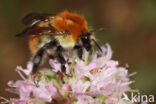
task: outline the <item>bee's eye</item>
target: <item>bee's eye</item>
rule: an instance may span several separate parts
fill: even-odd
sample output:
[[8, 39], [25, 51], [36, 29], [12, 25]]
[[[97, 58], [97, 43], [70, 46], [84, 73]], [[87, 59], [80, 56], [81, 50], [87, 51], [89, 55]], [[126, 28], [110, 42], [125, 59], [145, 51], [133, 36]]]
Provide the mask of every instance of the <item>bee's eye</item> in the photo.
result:
[[81, 38], [83, 40], [81, 41], [89, 40], [90, 34], [91, 33], [84, 33]]

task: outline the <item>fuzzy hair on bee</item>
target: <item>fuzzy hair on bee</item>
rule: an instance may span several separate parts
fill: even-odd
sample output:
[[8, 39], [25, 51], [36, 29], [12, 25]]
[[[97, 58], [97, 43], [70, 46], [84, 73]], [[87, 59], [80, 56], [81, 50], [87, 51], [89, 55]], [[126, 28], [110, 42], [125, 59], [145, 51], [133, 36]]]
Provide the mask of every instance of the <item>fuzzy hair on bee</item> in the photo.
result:
[[83, 51], [84, 48], [88, 51], [92, 50], [92, 47], [94, 44], [101, 50], [99, 46], [96, 41], [94, 34], [89, 28], [88, 24], [84, 17], [79, 15], [78, 14], [67, 11], [63, 11], [55, 15], [43, 13], [31, 13], [27, 15], [22, 19], [22, 23], [28, 26], [24, 31], [19, 34], [15, 35], [19, 37], [22, 36], [28, 36], [29, 40], [29, 47], [32, 54], [32, 60], [34, 64], [33, 67], [32, 74], [35, 74], [38, 70], [38, 68], [43, 61], [44, 63], [44, 58], [45, 54], [50, 58], [56, 59], [61, 65], [61, 69], [64, 73], [66, 69], [65, 65], [66, 63], [65, 57], [64, 59], [63, 52], [65, 51], [69, 51], [73, 50], [76, 51], [77, 55], [80, 59], [82, 59]]

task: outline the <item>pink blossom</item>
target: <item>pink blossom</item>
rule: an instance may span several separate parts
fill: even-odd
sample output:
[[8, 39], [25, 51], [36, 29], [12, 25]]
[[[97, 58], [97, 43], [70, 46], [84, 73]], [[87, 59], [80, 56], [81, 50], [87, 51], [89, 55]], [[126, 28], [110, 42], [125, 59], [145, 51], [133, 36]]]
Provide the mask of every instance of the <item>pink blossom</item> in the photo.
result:
[[149, 103], [145, 101], [140, 104], [147, 104]]
[[[39, 81], [37, 87], [36, 85], [32, 79], [28, 79], [26, 80], [22, 80], [24, 81], [20, 80], [16, 81], [15, 83], [11, 81], [7, 84], [14, 89], [13, 91], [11, 89], [8, 91], [12, 92], [14, 91], [14, 93], [17, 93], [19, 95], [20, 99], [20, 101], [26, 101], [28, 100], [32, 102], [39, 100], [41, 100], [47, 102], [51, 102], [52, 100], [52, 96], [56, 96], [57, 95], [57, 91], [55, 87], [51, 84], [53, 83], [47, 82], [49, 83], [45, 83], [41, 81]], [[20, 69], [21, 71], [26, 69]]]
[[69, 85], [67, 84], [63, 84], [62, 89], [65, 91], [69, 91]]
[[12, 104], [30, 104], [28, 101], [15, 99], [11, 99], [9, 103]]
[[90, 86], [90, 82], [89, 81], [85, 82], [83, 82], [80, 80], [77, 81], [69, 80], [69, 85], [71, 86], [72, 92], [72, 93], [77, 94], [84, 94], [89, 87]]
[[24, 70], [21, 66], [17, 66], [17, 70], [21, 71], [27, 75], [27, 76], [31, 74], [33, 65], [33, 63], [29, 61], [27, 64], [27, 68], [25, 69]]
[[78, 97], [78, 101], [75, 103], [73, 104], [99, 104], [97, 99], [94, 99], [90, 96], [83, 95]]
[[[55, 60], [51, 59], [49, 61], [50, 66], [51, 66], [53, 71], [56, 72], [61, 72], [61, 64]], [[65, 64], [66, 69], [66, 73], [69, 74], [69, 68], [68, 64]]]
[[[61, 73], [61, 64], [57, 61], [53, 59], [50, 59], [49, 62], [51, 69], [50, 71], [44, 70], [43, 69], [41, 73], [40, 71], [41, 76], [36, 83], [35, 81], [34, 83], [34, 77], [31, 73], [33, 64], [32, 62], [29, 62], [26, 69], [21, 68], [23, 67], [18, 66], [17, 69], [20, 75], [23, 79], [24, 80], [10, 81], [8, 84], [10, 88], [8, 91], [12, 92], [19, 95], [19, 99], [10, 99], [11, 104], [33, 104], [37, 101], [47, 102], [51, 103], [55, 103], [53, 101], [57, 102], [59, 104], [61, 103], [66, 104], [104, 104], [131, 104], [131, 102], [125, 102], [122, 98], [123, 94], [131, 90], [129, 86], [133, 81], [131, 81], [128, 75], [128, 71], [125, 67], [121, 67], [119, 66], [119, 62], [116, 60], [112, 60], [112, 51], [109, 45], [107, 43], [106, 45], [101, 47], [102, 51], [103, 52], [97, 51], [93, 51], [93, 53], [91, 54], [85, 50], [83, 50], [83, 59], [81, 60], [76, 57], [76, 55], [71, 56], [69, 52], [62, 53], [65, 55], [65, 59], [68, 61], [65, 65], [66, 67], [66, 71], [65, 73]], [[27, 77], [26, 78], [19, 72], [23, 72]], [[42, 74], [42, 72], [46, 72], [48, 74]]]

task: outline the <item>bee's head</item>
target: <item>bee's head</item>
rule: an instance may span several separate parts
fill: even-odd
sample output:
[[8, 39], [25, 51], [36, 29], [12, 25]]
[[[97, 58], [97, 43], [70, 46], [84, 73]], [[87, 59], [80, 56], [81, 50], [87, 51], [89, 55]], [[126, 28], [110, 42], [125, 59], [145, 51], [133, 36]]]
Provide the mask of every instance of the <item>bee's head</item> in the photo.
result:
[[84, 32], [81, 37], [82, 44], [87, 51], [91, 50], [91, 33], [87, 32]]
[[84, 32], [81, 37], [82, 44], [87, 51], [90, 51], [92, 47], [92, 43], [94, 43], [102, 53], [102, 50], [95, 40], [95, 37], [94, 37], [92, 32]]

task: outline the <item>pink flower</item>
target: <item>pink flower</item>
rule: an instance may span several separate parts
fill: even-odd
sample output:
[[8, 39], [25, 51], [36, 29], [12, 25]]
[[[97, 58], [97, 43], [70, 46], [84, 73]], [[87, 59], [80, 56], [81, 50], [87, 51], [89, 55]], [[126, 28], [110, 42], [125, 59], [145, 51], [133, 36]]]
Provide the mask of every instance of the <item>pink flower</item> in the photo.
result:
[[12, 104], [30, 104], [28, 101], [15, 99], [11, 99], [9, 103]]
[[51, 84], [50, 83], [46, 84], [42, 82], [41, 81], [38, 85], [39, 87], [34, 88], [32, 92], [34, 97], [39, 100], [41, 100], [47, 102], [51, 102], [52, 100], [52, 96], [56, 96], [57, 95], [56, 92], [57, 92], [55, 87], [54, 89], [54, 86]]
[[32, 70], [33, 64], [32, 62], [28, 62], [27, 64], [27, 68], [25, 69], [24, 70], [21, 66], [17, 66], [17, 70], [21, 71], [27, 75], [27, 76], [31, 74]]
[[69, 91], [70, 86], [67, 84], [63, 84], [62, 89], [65, 91]]
[[76, 95], [79, 94], [77, 95], [81, 94], [85, 94], [86, 90], [89, 88], [90, 84], [90, 82], [89, 81], [85, 82], [83, 82], [80, 80], [77, 81], [69, 80], [69, 85], [71, 86], [72, 92], [72, 93]]
[[[51, 59], [49, 61], [50, 66], [51, 66], [53, 71], [56, 72], [61, 72], [61, 64], [55, 60]], [[68, 64], [65, 64], [66, 69], [66, 73], [69, 74], [69, 68]]]
[[28, 79], [26, 80], [22, 80], [24, 81], [20, 80], [15, 82], [16, 83], [10, 82], [8, 83], [10, 87], [11, 87], [13, 88], [8, 90], [11, 92], [13, 92], [18, 94], [20, 98], [21, 101], [26, 101], [28, 100], [32, 102], [39, 100], [45, 101], [46, 102], [50, 102], [52, 101], [52, 97], [57, 95], [57, 90], [53, 85], [53, 84], [49, 82], [47, 83], [45, 83], [41, 81], [38, 82], [37, 87], [33, 80]]
[[[91, 54], [85, 50], [83, 50], [84, 54], [83, 55], [83, 60], [78, 59], [75, 55], [71, 56], [69, 52], [67, 52], [63, 53], [67, 62], [65, 65], [66, 67], [66, 71], [65, 73], [61, 73], [61, 64], [57, 61], [53, 59], [49, 59], [49, 63], [52, 69], [51, 71], [43, 70], [40, 72], [41, 76], [38, 80], [37, 82], [34, 82], [34, 77], [31, 73], [33, 64], [32, 62], [28, 62], [27, 67], [28, 68], [24, 69], [18, 65], [17, 70], [18, 72], [23, 79], [24, 80], [19, 80], [15, 82], [11, 81], [8, 84], [10, 88], [9, 91], [19, 95], [19, 99], [10, 99], [11, 104], [33, 104], [37, 101], [47, 102], [50, 103], [54, 103], [54, 101], [59, 104], [61, 103], [66, 104], [70, 104], [68, 103], [75, 104], [131, 104], [131, 102], [126, 102], [122, 99], [123, 93], [124, 95], [127, 91], [131, 91], [129, 86], [132, 82], [129, 77], [128, 75], [128, 71], [126, 68], [122, 67], [119, 66], [119, 62], [111, 59], [112, 57], [112, 51], [109, 45], [107, 43], [106, 45], [101, 47], [102, 51], [103, 52], [97, 51], [93, 51], [93, 53]], [[27, 77], [26, 79], [20, 72], [23, 72]]]
[[145, 101], [140, 104], [147, 104], [149, 103]]
[[73, 104], [99, 104], [97, 99], [93, 99], [91, 96], [81, 95], [83, 96], [78, 96], [78, 101]]
[[40, 87], [37, 87], [33, 84], [20, 81], [19, 80], [16, 84], [16, 89], [20, 97], [20, 100], [26, 100], [30, 99], [28, 100], [32, 99], [32, 101], [36, 99], [37, 100], [41, 100], [47, 102], [51, 102], [52, 98], [52, 96], [55, 96], [56, 94], [56, 88], [54, 88], [52, 84], [46, 84], [41, 82], [37, 85]]

